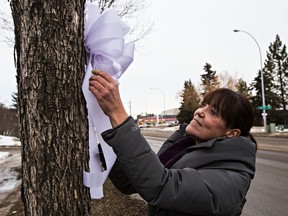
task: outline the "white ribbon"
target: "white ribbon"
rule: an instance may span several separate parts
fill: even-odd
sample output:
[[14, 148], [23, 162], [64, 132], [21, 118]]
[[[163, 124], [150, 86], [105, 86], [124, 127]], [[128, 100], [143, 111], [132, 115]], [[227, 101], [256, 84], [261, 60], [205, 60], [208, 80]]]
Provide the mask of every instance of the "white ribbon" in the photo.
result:
[[[84, 35], [87, 58], [86, 72], [82, 86], [82, 90], [86, 100], [86, 104], [88, 111], [89, 133], [89, 149], [90, 159], [89, 164], [90, 172], [83, 171], [83, 182], [85, 186], [90, 187], [91, 199], [98, 199], [103, 197], [103, 185], [116, 159], [116, 156], [112, 149], [102, 138], [101, 133], [106, 130], [112, 128], [108, 117], [104, 114], [95, 97], [89, 90], [89, 79], [92, 75], [91, 70], [96, 69], [104, 71], [111, 75], [116, 82], [132, 62], [134, 54], [134, 44], [132, 43], [124, 44], [124, 37], [129, 31], [129, 27], [125, 24], [122, 21], [114, 10], [110, 9], [100, 15], [98, 6], [94, 3], [87, 3], [85, 5]], [[101, 165], [98, 144], [100, 143], [105, 159], [106, 165], [106, 169], [104, 172]]]

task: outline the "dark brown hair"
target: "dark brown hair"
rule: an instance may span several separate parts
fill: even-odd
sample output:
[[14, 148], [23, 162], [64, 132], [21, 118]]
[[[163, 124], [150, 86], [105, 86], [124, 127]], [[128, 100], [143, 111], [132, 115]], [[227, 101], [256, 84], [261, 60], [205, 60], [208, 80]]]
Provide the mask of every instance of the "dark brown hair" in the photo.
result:
[[233, 129], [239, 129], [241, 132], [240, 136], [250, 136], [251, 140], [256, 143], [255, 139], [253, 137], [250, 133], [250, 129], [252, 128], [254, 120], [254, 114], [253, 109], [248, 99], [244, 95], [226, 88], [220, 88], [206, 94], [203, 100], [203, 104], [208, 104], [213, 107], [216, 111], [221, 117], [225, 121], [226, 127]]

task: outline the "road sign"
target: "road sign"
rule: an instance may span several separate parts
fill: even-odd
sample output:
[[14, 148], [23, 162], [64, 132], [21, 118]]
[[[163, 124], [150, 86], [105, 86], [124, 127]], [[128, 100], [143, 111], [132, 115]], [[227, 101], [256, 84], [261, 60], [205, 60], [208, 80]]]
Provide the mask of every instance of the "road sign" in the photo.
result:
[[270, 110], [272, 107], [269, 105], [265, 106], [258, 106], [257, 109], [262, 110], [266, 109], [264, 110]]

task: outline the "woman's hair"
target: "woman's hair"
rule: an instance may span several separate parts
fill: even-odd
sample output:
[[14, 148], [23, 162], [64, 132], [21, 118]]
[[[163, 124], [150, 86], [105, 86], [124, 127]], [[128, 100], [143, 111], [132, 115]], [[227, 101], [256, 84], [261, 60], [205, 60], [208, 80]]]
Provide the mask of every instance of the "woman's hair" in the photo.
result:
[[252, 128], [254, 120], [254, 114], [253, 109], [248, 99], [242, 94], [226, 88], [220, 88], [206, 94], [203, 100], [203, 104], [208, 104], [213, 107], [225, 122], [226, 127], [233, 129], [239, 129], [241, 132], [240, 136], [250, 136], [251, 140], [256, 143], [255, 139], [253, 137], [250, 133], [250, 129]]

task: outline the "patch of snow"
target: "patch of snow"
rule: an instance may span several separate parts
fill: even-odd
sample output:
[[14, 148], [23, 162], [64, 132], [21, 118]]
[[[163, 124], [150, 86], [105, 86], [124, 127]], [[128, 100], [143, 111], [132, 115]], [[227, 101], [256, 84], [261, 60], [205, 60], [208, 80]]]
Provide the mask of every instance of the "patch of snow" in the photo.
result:
[[175, 131], [179, 129], [179, 126], [174, 126], [172, 127], [165, 127], [160, 130], [164, 131]]
[[15, 137], [7, 136], [0, 135], [0, 146], [21, 146], [21, 142], [20, 142], [19, 138]]
[[6, 158], [9, 156], [9, 152], [0, 152], [0, 164], [4, 163]]
[[[4, 199], [6, 198], [9, 193], [20, 185], [21, 181], [21, 179], [19, 179], [19, 169], [21, 169], [21, 154], [19, 153], [11, 153], [6, 150], [2, 151], [0, 151], [0, 202]], [[21, 146], [19, 139], [15, 137], [5, 136], [0, 135], [0, 146], [5, 147]]]
[[0, 186], [0, 193], [5, 191], [9, 191], [14, 189], [15, 188], [19, 185], [21, 181], [19, 180], [14, 179], [16, 178], [10, 178], [1, 185]]
[[[21, 165], [21, 153], [10, 155], [9, 152], [8, 152], [0, 152], [0, 155], [4, 155], [6, 156], [1, 158], [3, 159], [0, 159], [1, 166], [0, 167], [0, 195], [12, 190], [18, 186], [21, 182], [21, 181], [18, 177], [19, 173], [14, 169], [20, 169]], [[8, 157], [7, 154], [7, 153], [8, 153]]]

